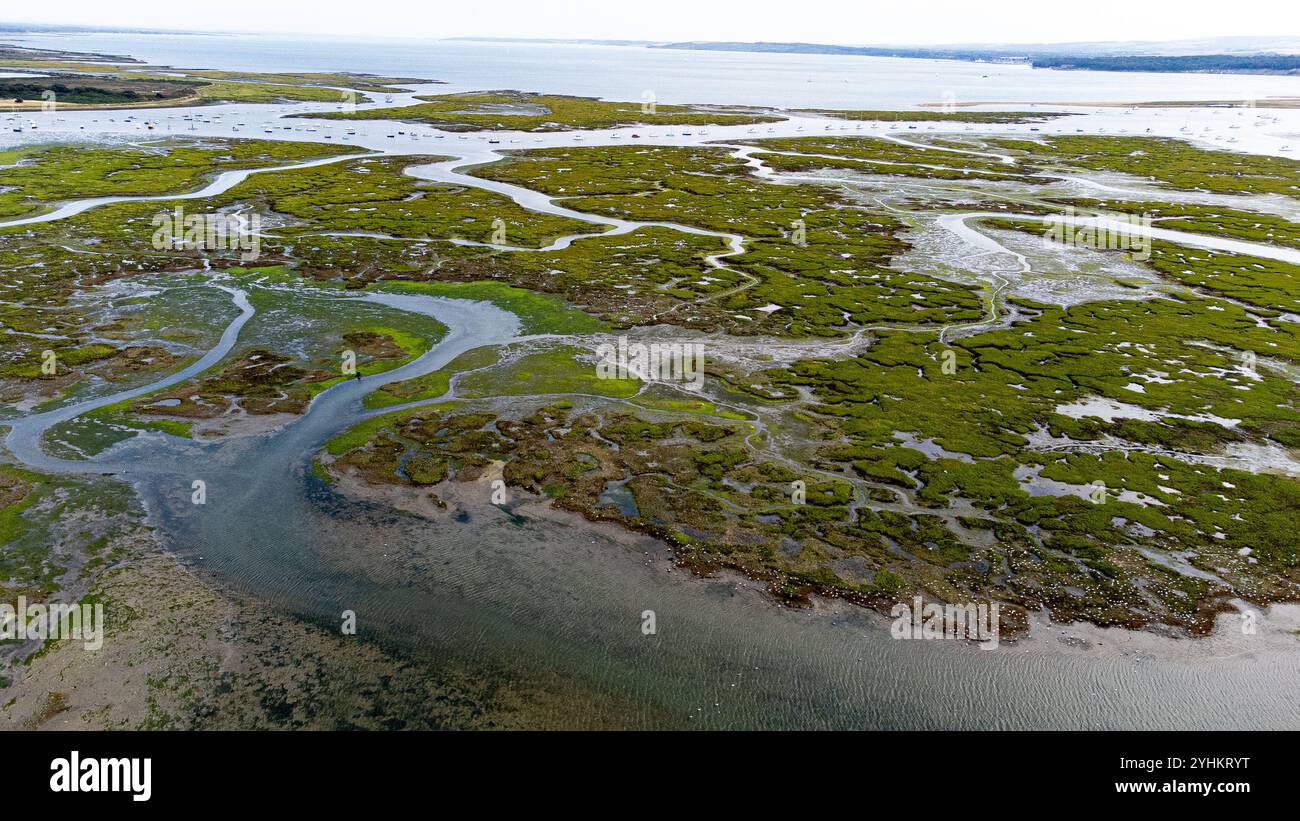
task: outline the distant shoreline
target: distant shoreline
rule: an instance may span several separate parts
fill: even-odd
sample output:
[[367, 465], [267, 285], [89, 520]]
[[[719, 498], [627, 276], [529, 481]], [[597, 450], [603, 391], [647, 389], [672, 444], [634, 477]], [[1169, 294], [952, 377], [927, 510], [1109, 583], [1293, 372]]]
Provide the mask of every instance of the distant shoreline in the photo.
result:
[[944, 103], [932, 102], [920, 102], [915, 105], [920, 108], [931, 109], [951, 105], [957, 108], [971, 108], [983, 106], [1054, 106], [1078, 108], [1163, 108], [1186, 107], [1239, 108], [1300, 108], [1300, 97], [1267, 97], [1252, 99], [1235, 99], [1176, 101], [1064, 101], [1038, 102], [1010, 101], [977, 101]]
[[998, 46], [899, 46], [856, 46], [795, 42], [665, 41], [470, 37], [445, 38], [454, 42], [492, 42], [567, 45], [629, 46], [649, 49], [748, 53], [883, 57], [901, 59], [934, 59], [981, 63], [1023, 65], [1043, 69], [1162, 73], [1216, 73], [1300, 76], [1300, 55], [1261, 51], [1253, 53], [1231, 53], [1165, 54], [1150, 50], [1113, 51], [1101, 50], [1100, 44], [1074, 44], [1070, 46], [1028, 45], [1022, 47]]
[[1089, 56], [1065, 52], [1043, 53], [1028, 49], [1018, 55], [999, 50], [865, 47], [833, 46], [799, 43], [765, 43], [693, 42], [653, 45], [648, 47], [679, 50], [701, 50], [755, 53], [782, 53], [885, 57], [908, 59], [939, 59], [983, 63], [1019, 64], [1044, 69], [1163, 73], [1211, 73], [1300, 75], [1300, 54], [1209, 54], [1187, 55], [1127, 54]]

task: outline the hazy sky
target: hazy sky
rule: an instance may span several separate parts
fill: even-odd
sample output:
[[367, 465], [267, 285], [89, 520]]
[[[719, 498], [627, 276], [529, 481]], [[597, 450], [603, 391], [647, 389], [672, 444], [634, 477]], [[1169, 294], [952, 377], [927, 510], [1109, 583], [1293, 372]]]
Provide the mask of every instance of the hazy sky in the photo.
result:
[[707, 39], [800, 41], [860, 44], [877, 43], [1056, 42], [1088, 40], [1160, 40], [1233, 35], [1300, 35], [1300, 3], [1287, 0], [1096, 0], [1083, 3], [1045, 2], [1041, 0], [913, 0], [906, 2], [859, 0], [496, 0], [448, 3], [431, 0], [228, 0], [202, 4], [170, 0], [59, 0], [44, 4], [10, 4], [0, 15], [3, 22], [35, 22], [149, 28], [413, 37], [427, 39], [455, 36], [556, 37], [661, 40]]

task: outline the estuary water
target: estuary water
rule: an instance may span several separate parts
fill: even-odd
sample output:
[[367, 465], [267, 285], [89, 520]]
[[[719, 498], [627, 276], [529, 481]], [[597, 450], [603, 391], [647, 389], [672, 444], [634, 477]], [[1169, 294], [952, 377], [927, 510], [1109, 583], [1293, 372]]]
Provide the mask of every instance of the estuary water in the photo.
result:
[[[466, 349], [509, 341], [519, 333], [516, 318], [485, 303], [377, 294], [366, 297], [392, 308], [435, 316], [449, 331], [428, 353], [398, 370], [325, 390], [302, 418], [273, 433], [218, 442], [195, 442], [147, 432], [86, 464], [65, 464], [41, 452], [38, 434], [54, 422], [125, 395], [15, 421], [6, 442], [18, 459], [45, 470], [108, 471], [134, 484], [169, 548], [230, 586], [322, 624], [337, 624], [342, 610], [354, 610], [363, 633], [433, 664], [460, 659], [495, 671], [506, 683], [550, 682], [577, 694], [577, 708], [563, 717], [564, 723], [737, 728], [1300, 728], [1300, 661], [1290, 631], [1300, 624], [1300, 607], [1271, 608], [1256, 635], [1244, 637], [1231, 616], [1214, 636], [1196, 641], [1035, 621], [1030, 639], [987, 650], [957, 642], [892, 640], [887, 619], [828, 601], [802, 611], [779, 606], [752, 583], [726, 574], [698, 580], [673, 567], [667, 547], [646, 538], [549, 513], [521, 498], [507, 508], [466, 505], [464, 516], [428, 519], [342, 495], [309, 474], [310, 457], [325, 440], [362, 417], [361, 397], [384, 382], [434, 371]], [[660, 100], [812, 106], [904, 107], [939, 95], [955, 78], [1021, 69], [931, 61], [884, 61], [792, 55], [714, 55], [626, 48], [473, 44], [321, 46], [266, 38], [98, 36], [26, 39], [34, 45], [134, 54], [169, 64], [248, 70], [351, 70], [431, 76], [461, 88], [512, 87], [633, 99], [652, 87]], [[560, 208], [534, 191], [464, 177], [456, 168], [500, 156], [481, 136], [465, 139], [410, 125], [399, 148], [383, 123], [357, 122], [352, 144], [389, 152], [454, 156], [410, 169], [415, 175], [487, 187], [540, 211]], [[1085, 90], [1083, 73], [1023, 72], [990, 85], [990, 98], [1030, 94], [1045, 101], [1088, 91], [1087, 99], [1204, 98], [1210, 85], [1253, 83], [1253, 78], [1158, 77], [1148, 89], [1141, 77], [1105, 75]], [[343, 126], [276, 118], [311, 106], [221, 106], [203, 110], [229, 119], [194, 125], [197, 135], [262, 137], [311, 140], [343, 136]], [[97, 112], [66, 111], [43, 121], [42, 139], [142, 138], [138, 125]], [[503, 148], [604, 143], [613, 134], [499, 135]], [[252, 310], [241, 292], [230, 290], [234, 316], [207, 363], [230, 351]], [[644, 142], [683, 144], [744, 137], [750, 130], [732, 127], [685, 138], [656, 129]], [[779, 135], [818, 133], [823, 121], [798, 118], [771, 127]], [[43, 218], [56, 220], [102, 203], [80, 202]], [[205, 481], [207, 504], [191, 504], [194, 480]], [[174, 111], [136, 114], [181, 127]], [[1122, 118], [1108, 112], [1085, 118], [1090, 129]], [[1262, 78], [1274, 90], [1296, 86], [1296, 78]], [[656, 613], [655, 633], [641, 630], [646, 610]], [[213, 181], [222, 190], [247, 175]], [[1024, 134], [1025, 125], [990, 130]], [[236, 118], [252, 127], [232, 135]], [[835, 83], [838, 71], [860, 79]]]
[[355, 71], [444, 81], [441, 91], [516, 89], [592, 96], [613, 100], [641, 100], [648, 90], [658, 102], [738, 104], [798, 108], [810, 107], [904, 109], [923, 103], [964, 102], [1048, 103], [1162, 101], [1259, 98], [1300, 95], [1300, 78], [1252, 75], [1167, 74], [1041, 70], [1021, 65], [830, 55], [768, 54], [674, 50], [624, 46], [419, 39], [364, 40], [347, 38], [304, 39], [267, 35], [163, 35], [97, 33], [0, 36], [0, 42], [14, 41], [37, 47], [109, 53], [140, 58], [154, 64], [240, 71]]

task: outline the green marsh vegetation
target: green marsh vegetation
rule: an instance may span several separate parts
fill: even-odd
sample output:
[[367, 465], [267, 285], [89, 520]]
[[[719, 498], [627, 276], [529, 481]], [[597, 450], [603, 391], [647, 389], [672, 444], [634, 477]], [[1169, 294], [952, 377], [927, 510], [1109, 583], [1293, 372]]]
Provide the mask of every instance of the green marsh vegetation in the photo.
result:
[[198, 81], [198, 96], [210, 101], [255, 103], [285, 101], [368, 102], [365, 96], [353, 97], [345, 89], [382, 94], [403, 92], [402, 85], [434, 82], [413, 78], [388, 77], [347, 72], [248, 72], [182, 69], [183, 76]]
[[594, 363], [594, 358], [590, 351], [570, 346], [555, 346], [545, 349], [526, 353], [518, 358], [497, 367], [479, 370], [463, 377], [459, 383], [458, 396], [462, 398], [556, 394], [590, 394], [626, 398], [636, 395], [642, 386], [637, 379], [606, 379], [598, 377]]
[[[70, 219], [0, 230], [0, 268], [12, 273], [0, 285], [0, 292], [12, 298], [0, 308], [0, 318], [13, 332], [5, 337], [0, 374], [13, 382], [39, 384], [44, 391], [64, 390], [89, 376], [92, 363], [103, 360], [110, 369], [126, 362], [126, 348], [104, 343], [105, 336], [122, 336], [117, 326], [96, 328], [70, 297], [121, 276], [173, 271], [183, 279], [206, 262], [238, 273], [244, 269], [222, 264], [221, 252], [152, 248], [153, 217], [178, 205], [192, 214], [253, 207], [283, 225], [265, 236], [263, 267], [249, 274], [253, 279], [287, 287], [305, 282], [362, 287], [379, 278], [428, 278], [428, 270], [447, 261], [430, 247], [436, 241], [441, 254], [468, 261], [490, 257], [490, 249], [458, 248], [447, 239], [487, 240], [498, 217], [506, 223], [510, 242], [539, 245], [562, 233], [586, 230], [586, 223], [537, 215], [520, 208], [504, 197], [457, 187], [429, 185], [401, 173], [408, 160], [390, 160], [375, 164], [361, 162], [328, 169], [321, 180], [292, 171], [256, 175], [223, 196], [205, 199], [114, 204], [93, 209]], [[234, 142], [189, 149], [175, 165], [162, 148], [137, 156], [137, 149], [106, 150], [103, 164], [89, 166], [117, 182], [95, 184], [99, 176], [84, 174], [93, 193], [157, 193], [192, 186], [205, 169], [203, 156], [252, 165], [296, 160], [344, 149], [328, 146], [307, 152], [287, 143], [268, 143], [277, 153], [262, 151], [259, 143]], [[518, 311], [532, 327], [563, 332], [600, 329], [602, 324], [552, 298], [499, 283], [410, 282], [425, 292], [495, 300]], [[22, 173], [23, 191], [30, 192], [51, 168], [71, 159], [69, 150], [48, 156], [42, 151]], [[331, 232], [360, 231], [412, 233], [429, 242], [324, 236]], [[49, 379], [40, 371], [42, 351], [49, 349], [58, 355], [58, 373]], [[196, 329], [160, 327], [156, 330], [186, 338], [201, 336]], [[156, 351], [136, 352], [132, 359], [168, 364]], [[47, 197], [70, 194], [72, 182], [42, 193]], [[481, 279], [474, 264], [467, 264], [459, 278]]]
[[[152, 247], [153, 217], [176, 206], [195, 214], [218, 207], [210, 201], [188, 201], [113, 204], [94, 209], [67, 220], [0, 229], [0, 322], [7, 333], [0, 339], [0, 373], [6, 399], [34, 386], [47, 395], [67, 390], [93, 374], [112, 381], [167, 369], [179, 358], [157, 342], [139, 341], [133, 330], [163, 318], [143, 316], [97, 317], [96, 303], [78, 297], [119, 277], [201, 267], [200, 255], [193, 251], [156, 250]], [[22, 151], [19, 165], [0, 170], [0, 215], [11, 218], [49, 210], [59, 201], [87, 196], [153, 196], [196, 189], [218, 170], [257, 168], [336, 155], [342, 147], [254, 140], [198, 141], [171, 139], [139, 146], [116, 147], [57, 146]], [[205, 328], [185, 329], [181, 317], [171, 317], [177, 327], [156, 329], [182, 340], [202, 337]], [[41, 368], [46, 349], [57, 355], [56, 372], [48, 375]]]
[[403, 107], [301, 115], [305, 117], [350, 120], [393, 120], [434, 125], [445, 130], [514, 130], [547, 131], [596, 129], [638, 125], [683, 126], [738, 125], [778, 121], [779, 117], [728, 107], [659, 105], [645, 111], [640, 102], [610, 102], [584, 97], [538, 94], [515, 91], [497, 91], [416, 97], [423, 102]]
[[497, 348], [489, 346], [470, 350], [458, 356], [442, 368], [420, 377], [386, 384], [365, 397], [364, 403], [367, 408], [380, 408], [438, 398], [447, 393], [452, 377], [462, 372], [492, 367], [498, 363], [499, 352]]
[[[897, 236], [903, 225], [892, 216], [863, 208], [829, 187], [810, 185], [773, 185], [753, 177], [743, 163], [723, 149], [629, 147], [553, 149], [512, 153], [510, 161], [473, 169], [477, 176], [524, 185], [560, 197], [573, 209], [631, 220], [671, 222], [744, 237], [745, 253], [726, 258], [726, 267], [745, 276], [747, 282], [737, 284], [733, 275], [704, 270], [687, 292], [677, 280], [666, 294], [680, 298], [699, 294], [704, 277], [722, 280], [720, 289], [709, 287], [698, 300], [671, 314], [673, 322], [707, 330], [722, 329], [732, 333], [795, 336], [838, 336], [854, 324], [896, 323], [913, 325], [942, 324], [979, 318], [982, 302], [971, 288], [887, 268], [891, 258], [905, 247]], [[804, 227], [803, 243], [796, 240], [797, 223]]]
[[230, 83], [338, 87], [376, 93], [397, 93], [405, 90], [399, 86], [435, 82], [427, 79], [395, 77], [349, 72], [254, 72], [184, 69], [179, 70], [186, 77]]
[[122, 516], [134, 510], [130, 488], [118, 484], [44, 475], [6, 464], [0, 466], [0, 543], [6, 546], [0, 553], [0, 598], [12, 604], [20, 594], [33, 602], [43, 601], [114, 558], [110, 543], [123, 524]]
[[[439, 372], [372, 393], [372, 408], [443, 397], [458, 372], [456, 401], [377, 417], [331, 441], [317, 469], [323, 475], [353, 471], [370, 482], [419, 487], [472, 479], [503, 463], [506, 482], [588, 516], [651, 532], [675, 543], [679, 560], [701, 570], [728, 565], [752, 574], [792, 601], [816, 591], [881, 607], [917, 592], [948, 602], [992, 598], [1057, 617], [1134, 626], [1161, 623], [1201, 632], [1232, 597], [1261, 602], [1297, 599], [1300, 553], [1290, 520], [1300, 505], [1295, 478], [1201, 463], [1236, 447], [1280, 452], [1300, 446], [1297, 383], [1270, 363], [1300, 364], [1294, 265], [1155, 242], [1147, 266], [1173, 286], [1165, 299], [1086, 301], [1066, 308], [1018, 299], [1012, 325], [939, 334], [985, 317], [985, 288], [898, 269], [908, 224], [837, 185], [776, 184], [757, 178], [725, 148], [618, 147], [523, 150], [473, 173], [539, 190], [580, 211], [648, 222], [669, 222], [741, 237], [745, 252], [706, 261], [731, 249], [725, 240], [657, 227], [578, 240], [562, 251], [503, 251], [449, 242], [483, 242], [499, 216], [513, 248], [540, 249], [559, 235], [596, 232], [584, 222], [535, 214], [487, 192], [421, 182], [402, 173], [413, 159], [387, 156], [255, 176], [195, 209], [250, 206], [275, 216], [259, 270], [234, 272], [286, 288], [336, 289], [378, 287], [494, 301], [522, 315], [526, 333], [585, 334], [656, 323], [713, 332], [719, 351], [776, 338], [816, 341], [799, 356], [710, 360], [707, 394], [597, 383], [580, 339], [497, 362], [498, 351], [471, 351]], [[199, 267], [193, 254], [139, 250], [158, 204], [109, 206], [58, 224], [22, 229], [0, 251], [7, 298], [47, 311], [12, 311], [4, 320], [36, 333], [76, 327], [81, 309], [68, 300], [88, 284], [136, 274]], [[1279, 194], [1285, 169], [1196, 154], [1175, 181], [1181, 151], [1160, 141], [1099, 138], [1093, 149], [1009, 146], [1016, 164], [869, 139], [816, 137], [759, 144], [842, 159], [793, 158], [804, 171], [842, 160], [871, 175], [1014, 174], [1078, 167], [1147, 175], [1134, 150], [1161, 157], [1167, 184]], [[250, 409], [289, 410], [331, 379], [341, 346], [354, 343], [377, 369], [410, 358], [423, 334], [388, 315], [346, 320], [343, 311], [323, 310], [295, 335], [289, 310], [262, 303], [261, 347], [240, 346], [228, 360], [170, 398], [247, 402]], [[1289, 243], [1289, 229], [1241, 210], [1205, 209], [1143, 201], [1189, 230], [1262, 231], [1269, 242]], [[28, 368], [42, 337], [5, 339]], [[133, 421], [191, 421], [159, 408], [135, 407]], [[89, 336], [69, 334], [69, 349], [115, 358]], [[910, 203], [922, 217], [954, 209], [917, 193]], [[861, 345], [833, 355], [822, 345], [865, 330]], [[621, 483], [635, 503], [632, 512], [608, 501], [610, 483]], [[1043, 225], [1009, 218], [986, 223], [1041, 234]], [[806, 483], [804, 504], [790, 495], [795, 481]], [[1098, 504], [1085, 497], [1097, 481], [1105, 490]]]
[[[331, 231], [366, 232], [397, 238], [456, 240], [485, 243], [491, 240], [497, 218], [504, 222], [507, 244], [539, 247], [562, 235], [590, 230], [587, 223], [524, 210], [505, 196], [478, 189], [424, 181], [403, 173], [406, 167], [441, 158], [420, 156], [365, 158], [311, 168], [258, 175], [225, 195], [223, 202], [263, 202], [270, 211], [303, 221], [302, 235]], [[284, 236], [296, 236], [294, 230], [286, 230]]]
[[1175, 189], [1197, 190], [1229, 194], [1279, 194], [1294, 197], [1300, 195], [1300, 161], [1285, 158], [1200, 148], [1178, 140], [1146, 137], [1071, 135], [1044, 139], [1040, 142], [1006, 139], [994, 141], [996, 145], [1028, 154], [1031, 159], [1045, 164], [1124, 173], [1147, 179]]
[[[1282, 261], [1207, 249], [1193, 248], [1153, 239], [1147, 264], [1165, 279], [1194, 289], [1198, 292], [1238, 301], [1249, 306], [1251, 315], [1261, 321], [1300, 310], [1300, 298], [1297, 294], [1297, 279], [1300, 275], [1300, 268]], [[1030, 234], [1043, 235], [1043, 224], [1007, 219], [987, 219], [988, 226], [1018, 230]], [[1284, 339], [1292, 338], [1293, 332], [1288, 322], [1274, 325]], [[1275, 341], [1268, 347], [1277, 348], [1279, 343]], [[1218, 305], [1213, 310], [1222, 310]]]
[[214, 369], [192, 381], [134, 401], [128, 410], [147, 425], [186, 425], [187, 420], [218, 420], [237, 412], [241, 415], [301, 414], [314, 395], [352, 376], [343, 369], [345, 358], [362, 377], [378, 374], [404, 364], [428, 350], [445, 332], [445, 327], [430, 318], [340, 296], [296, 290], [253, 288], [248, 291], [257, 313], [244, 328], [245, 344], [239, 345]]
[[247, 343], [236, 346], [226, 358], [200, 377], [137, 399], [106, 406], [54, 427], [46, 437], [53, 450], [68, 459], [94, 455], [142, 430], [157, 431], [186, 438], [227, 433], [232, 425], [278, 414], [301, 414], [316, 394], [352, 376], [343, 372], [345, 357], [355, 364], [355, 372], [367, 377], [395, 368], [423, 353], [446, 332], [442, 325], [428, 318], [336, 296], [254, 288], [248, 293], [258, 312], [245, 328]]
[[1212, 205], [1142, 201], [1081, 199], [1053, 199], [1048, 201], [1090, 212], [1136, 215], [1149, 214], [1155, 227], [1208, 235], [1219, 235], [1249, 242], [1300, 249], [1300, 225], [1279, 215]]
[[[1207, 629], [1230, 594], [1263, 601], [1292, 597], [1300, 559], [1287, 512], [1300, 503], [1300, 490], [1292, 478], [1187, 463], [1175, 454], [1244, 441], [1291, 441], [1297, 428], [1292, 406], [1300, 397], [1294, 382], [1262, 370], [1254, 377], [1221, 378], [1213, 372], [1234, 367], [1233, 354], [1185, 344], [1167, 333], [1187, 320], [1177, 302], [1101, 303], [1049, 311], [1013, 330], [979, 334], [943, 346], [926, 333], [882, 333], [870, 350], [852, 359], [802, 362], [767, 375], [774, 383], [812, 389], [815, 402], [798, 406], [823, 431], [807, 459], [754, 450], [748, 425], [573, 398], [583, 412], [479, 410], [466, 403], [463, 436], [433, 409], [386, 418], [336, 448], [332, 471], [356, 470], [369, 481], [416, 485], [475, 478], [492, 461], [504, 461], [508, 484], [552, 497], [560, 506], [663, 536], [678, 544], [681, 561], [702, 568], [729, 565], [771, 582], [775, 591], [837, 594], [875, 605], [915, 592], [950, 600], [989, 596], [1032, 610], [1047, 608], [1058, 618], [1137, 626], [1157, 621], [1198, 631]], [[1073, 419], [1056, 408], [1097, 395], [1169, 413], [1230, 413], [1241, 421], [1233, 428], [1166, 417], [1156, 421]], [[1086, 443], [1120, 435], [1139, 451], [1071, 454], [1035, 451], [1026, 437], [1039, 432]], [[1100, 505], [1076, 495], [1042, 494], [1020, 477], [1025, 471], [1086, 490], [1099, 480], [1108, 491]], [[1180, 554], [1224, 581], [1210, 584], [1167, 569], [1157, 558]], [[638, 513], [616, 511], [599, 500], [608, 482], [625, 481]], [[1239, 310], [1205, 331], [1221, 343], [1255, 325]], [[508, 395], [511, 368], [475, 373], [477, 382]], [[940, 457], [898, 441], [900, 430], [953, 454]], [[1141, 379], [1175, 371], [1202, 374], [1166, 385]], [[807, 504], [792, 503], [789, 484], [800, 479], [809, 487]], [[1124, 341], [1110, 335], [1121, 323], [1146, 332]], [[545, 384], [530, 390], [589, 392], [584, 385]], [[957, 371], [942, 372], [942, 350], [956, 351]], [[1142, 446], [1172, 450], [1175, 455], [1140, 452]], [[1145, 395], [1128, 389], [1134, 381], [1152, 388]], [[397, 467], [414, 461], [422, 466], [417, 474]]]
[[494, 281], [464, 282], [447, 282], [431, 281], [425, 282], [393, 281], [380, 284], [381, 289], [443, 297], [490, 302], [516, 315], [521, 321], [521, 331], [526, 334], [572, 334], [577, 335], [595, 333], [605, 330], [607, 326], [595, 318], [573, 307], [555, 296]]
[[1009, 164], [996, 157], [941, 150], [937, 141], [930, 147], [900, 143], [878, 137], [856, 136], [852, 137], [805, 137], [746, 140], [739, 143], [765, 151], [760, 157], [764, 163], [775, 170], [785, 172], [805, 172], [830, 168], [885, 175], [892, 174], [942, 180], [980, 179], [1038, 184], [1042, 181], [1029, 175], [1037, 169], [1026, 163]]
[[[18, 59], [2, 59], [0, 64], [22, 70], [60, 72], [58, 80], [65, 88], [57, 91], [60, 103], [111, 108], [138, 105], [187, 105], [207, 103], [348, 102], [368, 102], [369, 98], [349, 92], [393, 93], [404, 91], [399, 85], [434, 81], [341, 72], [297, 72], [281, 73], [178, 69], [153, 70], [130, 64], [82, 63], [71, 61]], [[0, 81], [0, 86], [44, 84], [44, 80]], [[41, 99], [39, 89], [33, 97], [23, 93], [3, 93], [4, 98]]]
[[853, 120], [872, 120], [890, 122], [948, 122], [1014, 124], [1044, 122], [1073, 115], [1057, 112], [1002, 112], [965, 110], [953, 111], [934, 109], [921, 111], [814, 109], [798, 109], [795, 113], [806, 113], [819, 114], [834, 118]]
[[[916, 592], [951, 601], [987, 596], [1060, 618], [1136, 626], [1157, 622], [1203, 632], [1234, 595], [1260, 602], [1295, 598], [1300, 580], [1300, 548], [1286, 520], [1300, 499], [1294, 478], [1197, 463], [1196, 454], [1216, 454], [1231, 446], [1293, 448], [1300, 434], [1295, 381], [1268, 366], [1247, 367], [1247, 353], [1294, 364], [1300, 360], [1295, 326], [1280, 316], [1295, 309], [1294, 266], [1156, 242], [1148, 265], [1167, 279], [1198, 290], [1147, 301], [1091, 301], [1065, 308], [1021, 301], [1016, 324], [944, 341], [911, 322], [893, 331], [878, 328], [868, 350], [848, 358], [804, 359], [786, 367], [725, 378], [728, 391], [750, 392], [777, 433], [802, 419], [803, 448], [756, 449], [745, 426], [691, 441], [692, 469], [674, 460], [683, 433], [669, 415], [581, 398], [580, 426], [560, 408], [479, 412], [469, 403], [475, 437], [461, 445], [426, 441], [417, 417], [390, 418], [337, 450], [334, 470], [358, 470], [375, 482], [421, 483], [395, 468], [402, 458], [433, 446], [424, 483], [474, 476], [485, 461], [505, 460], [507, 480], [595, 518], [609, 517], [676, 541], [682, 561], [703, 568], [724, 565], [744, 569], [788, 596], [817, 590], [876, 604]], [[744, 235], [749, 252], [727, 260], [728, 267], [764, 276], [746, 257], [768, 237], [782, 237], [789, 220], [836, 196], [817, 186], [772, 186], [747, 177], [727, 156], [706, 150], [630, 147], [516, 152], [509, 162], [478, 168], [474, 173], [543, 190], [576, 209], [639, 220], [666, 220]], [[816, 138], [782, 142], [781, 149], [806, 153], [841, 152], [905, 162], [920, 177], [928, 164], [952, 166], [967, 159], [908, 147]], [[600, 503], [597, 489], [624, 480], [639, 512], [632, 516]], [[547, 417], [552, 437], [535, 452], [514, 445], [519, 432]], [[1029, 173], [1047, 165], [1049, 151], [1013, 165], [971, 158], [978, 168]], [[794, 246], [790, 256], [815, 271], [814, 219], [808, 219], [808, 246]], [[604, 440], [636, 444], [645, 461], [599, 453]], [[1098, 400], [1138, 410], [1110, 420], [1087, 409]], [[808, 504], [790, 504], [788, 482], [809, 482]], [[1045, 440], [1100, 446], [1096, 453], [1056, 451]], [[1213, 220], [1213, 215], [1169, 204], [1163, 214]], [[785, 305], [802, 320], [813, 316], [802, 297]], [[791, 399], [808, 390], [811, 402], [770, 402], [772, 388]], [[992, 223], [1042, 234], [1042, 225], [1009, 220]], [[1098, 481], [1105, 490], [1098, 504], [1087, 493]], [[891, 230], [891, 218], [857, 209]], [[484, 413], [490, 413], [494, 435], [483, 436]], [[1200, 158], [1201, 168], [1215, 169], [1220, 158]], [[896, 254], [897, 244], [875, 257], [883, 262]], [[1208, 579], [1178, 568], [1185, 561]], [[836, 236], [841, 254], [853, 246]], [[775, 188], [781, 204], [764, 199]]]
[[147, 103], [189, 97], [194, 94], [194, 85], [174, 80], [119, 80], [71, 75], [56, 75], [47, 77], [36, 77], [16, 79], [0, 79], [0, 101], [45, 101], [51, 92], [58, 103], [86, 106]]
[[59, 201], [101, 196], [137, 196], [179, 193], [194, 189], [222, 171], [264, 167], [332, 156], [347, 151], [346, 147], [260, 140], [223, 141], [214, 144], [178, 139], [164, 139], [138, 146], [110, 147], [79, 145], [58, 145], [24, 152], [16, 166], [0, 169], [0, 219], [16, 218], [44, 211]]

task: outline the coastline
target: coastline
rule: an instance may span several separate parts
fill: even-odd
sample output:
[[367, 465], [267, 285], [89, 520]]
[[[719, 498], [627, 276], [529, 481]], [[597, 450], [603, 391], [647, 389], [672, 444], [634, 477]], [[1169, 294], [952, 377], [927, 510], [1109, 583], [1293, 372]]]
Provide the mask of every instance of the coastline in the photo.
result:
[[[486, 503], [488, 485], [497, 474], [485, 473], [469, 481], [448, 480], [426, 487], [368, 484], [352, 470], [331, 474], [333, 489], [350, 497], [387, 506], [443, 524], [451, 523], [459, 515], [481, 516], [486, 512], [500, 511], [506, 515], [548, 520], [569, 528], [587, 528], [606, 536], [633, 552], [641, 550], [645, 564], [659, 563], [680, 570], [680, 578], [722, 581], [760, 593], [766, 606], [833, 617], [853, 613], [869, 614], [884, 633], [894, 619], [888, 614], [893, 606], [908, 601], [892, 598], [857, 598], [832, 589], [811, 586], [794, 598], [774, 589], [766, 577], [729, 566], [700, 566], [676, 557], [676, 550], [663, 534], [629, 526], [616, 516], [593, 511], [576, 511], [557, 508], [551, 500], [519, 488], [510, 489], [518, 497], [507, 507]], [[1045, 651], [1058, 641], [1069, 652], [1092, 652], [1103, 646], [1131, 646], [1144, 654], [1173, 661], [1221, 656], [1223, 651], [1242, 654], [1260, 649], [1242, 643], [1242, 614], [1250, 610], [1263, 617], [1257, 623], [1276, 640], [1271, 650], [1300, 649], [1300, 600], [1260, 604], [1233, 598], [1216, 614], [1208, 631], [1189, 631], [1154, 622], [1140, 626], [1100, 625], [1087, 621], [1056, 621], [1045, 610], [1027, 611], [1002, 603], [1012, 613], [1003, 613], [1001, 642], [1023, 649]]]

